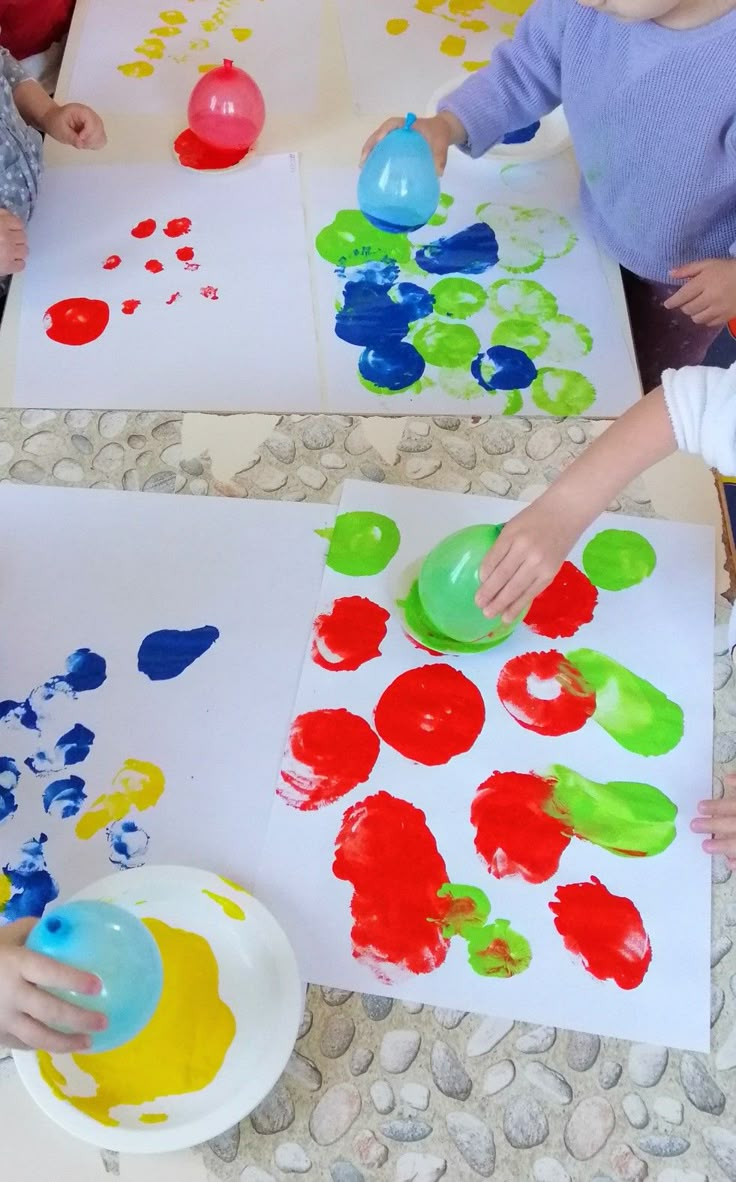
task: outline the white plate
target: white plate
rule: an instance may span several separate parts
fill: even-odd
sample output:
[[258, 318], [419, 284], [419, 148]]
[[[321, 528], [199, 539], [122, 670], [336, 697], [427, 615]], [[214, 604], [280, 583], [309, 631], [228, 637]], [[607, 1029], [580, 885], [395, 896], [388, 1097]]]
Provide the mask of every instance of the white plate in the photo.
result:
[[[130, 1153], [154, 1153], [188, 1148], [214, 1137], [240, 1121], [267, 1095], [282, 1073], [293, 1049], [303, 1009], [304, 994], [295, 957], [284, 933], [269, 912], [250, 895], [212, 873], [175, 866], [157, 866], [123, 871], [105, 878], [80, 891], [74, 898], [105, 899], [127, 908], [140, 917], [156, 919], [186, 934], [176, 939], [196, 946], [186, 964], [204, 964], [209, 957], [197, 937], [204, 937], [217, 963], [221, 1016], [227, 1006], [235, 1020], [232, 1041], [225, 1012], [222, 1048], [228, 1047], [215, 1077], [198, 1090], [172, 1095], [146, 1095], [145, 1101], [109, 1107], [110, 1114], [120, 1123], [107, 1126], [61, 1097], [44, 1081], [35, 1052], [15, 1052], [15, 1062], [24, 1085], [45, 1114], [72, 1135], [101, 1148]], [[85, 1056], [54, 1055], [51, 1062], [77, 1096], [97, 1094], [97, 1083], [83, 1068]], [[176, 1016], [175, 1037], [156, 1043], [155, 1063], [175, 1063], [194, 1026], [185, 1013]], [[201, 1042], [191, 1039], [192, 1051], [186, 1062], [197, 1061], [196, 1048], [212, 1044], [212, 1021], [203, 1028]], [[141, 1123], [141, 1116], [165, 1114], [162, 1123]], [[142, 1072], [135, 1071], [135, 1087], [141, 1091]], [[166, 989], [167, 959], [164, 955], [164, 977]], [[120, 1054], [114, 1050], [98, 1060]], [[214, 1012], [210, 990], [209, 1014]]]
[[[533, 139], [525, 143], [517, 144], [506, 144], [500, 143], [490, 149], [487, 155], [492, 158], [520, 162], [532, 162], [549, 158], [568, 149], [572, 145], [569, 130], [563, 107], [559, 106], [540, 121], [540, 127]], [[456, 78], [442, 86], [432, 97], [426, 111], [428, 117], [434, 115], [440, 100], [460, 85], [468, 76]]]

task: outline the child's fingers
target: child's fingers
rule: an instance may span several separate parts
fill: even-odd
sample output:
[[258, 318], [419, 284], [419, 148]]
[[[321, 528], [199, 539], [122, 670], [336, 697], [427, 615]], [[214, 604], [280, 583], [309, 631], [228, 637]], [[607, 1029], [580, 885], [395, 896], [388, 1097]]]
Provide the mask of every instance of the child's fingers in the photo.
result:
[[362, 150], [360, 160], [361, 167], [365, 162], [372, 149], [391, 131], [403, 126], [404, 120], [394, 117], [385, 121], [368, 139], [365, 143]]
[[[698, 805], [698, 812], [700, 816], [711, 817], [736, 817], [736, 800], [723, 798], [724, 799], [705, 799], [700, 801]], [[734, 787], [733, 781], [729, 786]]]
[[691, 278], [699, 274], [703, 267], [703, 262], [698, 262], [678, 267], [672, 270], [669, 274], [675, 279], [686, 279]]
[[89, 973], [83, 972], [38, 953], [25, 950], [21, 965], [21, 970], [24, 980], [30, 984], [46, 989], [69, 990], [92, 996], [99, 994], [101, 990], [101, 983], [99, 978]]
[[711, 855], [724, 854], [728, 856], [732, 856], [736, 855], [736, 835], [729, 838], [719, 838], [707, 839], [702, 843], [702, 847], [705, 852]]
[[475, 603], [481, 610], [485, 611], [494, 604], [520, 566], [521, 560], [518, 555], [515, 556], [512, 550], [507, 550], [505, 554], [500, 554], [490, 573], [482, 582], [476, 594]]
[[534, 575], [526, 564], [519, 564], [518, 560], [511, 554], [506, 564], [501, 564], [497, 573], [498, 578], [503, 578], [503, 583], [497, 593], [487, 600], [482, 609], [487, 618], [493, 618], [498, 615], [502, 615], [519, 599], [526, 599], [534, 580]]
[[52, 1053], [69, 1053], [83, 1051], [89, 1049], [90, 1043], [89, 1036], [82, 1034], [66, 1034], [48, 1029], [44, 1025], [28, 1015], [24, 1014], [19, 1016], [13, 1028], [12, 1034], [25, 1049], [46, 1050]]
[[28, 986], [23, 993], [19, 1003], [26, 1015], [51, 1028], [60, 1028], [72, 1033], [86, 1033], [106, 1029], [107, 1020], [104, 1014], [93, 1010], [85, 1010], [34, 986]]
[[664, 307], [670, 310], [681, 309], [686, 309], [687, 305], [696, 299], [702, 294], [703, 290], [701, 286], [690, 281], [682, 287], [667, 300], [664, 303]]

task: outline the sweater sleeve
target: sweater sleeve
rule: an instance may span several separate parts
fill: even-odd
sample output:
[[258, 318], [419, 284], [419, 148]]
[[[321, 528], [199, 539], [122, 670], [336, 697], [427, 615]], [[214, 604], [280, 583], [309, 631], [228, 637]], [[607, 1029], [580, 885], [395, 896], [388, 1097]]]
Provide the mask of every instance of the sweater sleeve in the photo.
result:
[[560, 67], [561, 47], [567, 7], [572, 0], [536, 0], [517, 27], [514, 38], [502, 43], [494, 51], [489, 65], [478, 71], [438, 104], [438, 110], [448, 110], [460, 121], [468, 134], [464, 149], [473, 157], [481, 156], [508, 133], [526, 127], [554, 109], [561, 101]]
[[663, 375], [664, 396], [678, 448], [691, 454], [700, 454], [708, 465], [724, 475], [736, 476], [736, 363], [726, 370], [713, 367], [688, 367], [677, 370], [668, 370]]
[[13, 91], [21, 83], [30, 79], [31, 75], [6, 49], [0, 48], [1, 61], [3, 73]]

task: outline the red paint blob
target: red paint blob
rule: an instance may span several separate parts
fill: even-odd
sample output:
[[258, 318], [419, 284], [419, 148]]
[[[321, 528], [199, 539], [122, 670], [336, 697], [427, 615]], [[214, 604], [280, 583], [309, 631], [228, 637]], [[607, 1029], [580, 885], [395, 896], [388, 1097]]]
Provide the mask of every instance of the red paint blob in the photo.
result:
[[178, 291], [173, 293], [166, 301], [166, 305], [173, 305], [177, 300], [181, 298], [181, 293]]
[[572, 637], [580, 627], [592, 620], [598, 599], [598, 590], [582, 571], [569, 561], [565, 561], [550, 585], [534, 599], [524, 619], [524, 623], [531, 631], [548, 638]]
[[112, 270], [117, 268], [121, 264], [122, 260], [120, 256], [112, 253], [103, 263], [103, 269], [108, 270]]
[[476, 686], [460, 672], [444, 663], [412, 669], [398, 676], [384, 692], [375, 709], [375, 724], [380, 737], [393, 748], [410, 760], [429, 766], [445, 764], [452, 758], [469, 750], [477, 740], [485, 720], [485, 708], [482, 696]]
[[[523, 728], [549, 736], [558, 736], [579, 730], [594, 713], [596, 705], [595, 693], [588, 689], [580, 673], [556, 649], [545, 652], [533, 652], [520, 655], [508, 661], [499, 674], [497, 688], [499, 699], [506, 710]], [[547, 685], [532, 686], [531, 678]], [[541, 696], [548, 693], [554, 696]]]
[[155, 274], [162, 272], [164, 268], [163, 264], [158, 259], [150, 259], [145, 264], [145, 269], [149, 272]]
[[527, 882], [538, 884], [547, 880], [558, 870], [560, 859], [571, 839], [572, 830], [562, 822], [548, 815], [544, 810], [554, 791], [555, 781], [532, 773], [511, 772], [494, 773], [478, 787], [471, 805], [470, 819], [476, 832], [475, 848], [491, 874], [498, 879], [518, 874]]
[[595, 876], [590, 881], [558, 887], [554, 899], [549, 906], [555, 917], [554, 923], [568, 950], [582, 959], [585, 969], [599, 980], [613, 980], [621, 989], [630, 990], [640, 986], [652, 960], [651, 945], [638, 910], [630, 899], [612, 894]]
[[218, 289], [212, 286], [206, 286], [200, 289], [200, 294], [205, 298], [215, 301], [219, 299]]
[[46, 310], [43, 320], [43, 326], [48, 337], [57, 343], [73, 346], [80, 346], [88, 344], [99, 338], [107, 328], [110, 317], [109, 305], [103, 300], [75, 297], [58, 301]]
[[156, 231], [156, 221], [150, 218], [140, 221], [131, 231], [131, 236], [140, 239], [148, 238]]
[[291, 764], [281, 769], [282, 784], [276, 791], [290, 806], [305, 811], [317, 809], [340, 798], [368, 779], [372, 772], [380, 750], [379, 739], [364, 719], [344, 709], [321, 709], [299, 715], [292, 724], [286, 756]]
[[132, 315], [140, 305], [141, 301], [134, 299], [127, 299], [122, 302], [121, 307], [122, 313], [126, 315]]
[[163, 229], [163, 234], [170, 238], [177, 238], [189, 233], [191, 229], [191, 219], [184, 217], [180, 217], [169, 221]]
[[191, 129], [187, 128], [174, 140], [174, 150], [182, 166], [195, 170], [218, 170], [230, 168], [241, 162], [247, 154], [249, 149], [217, 149], [203, 142]]
[[386, 635], [386, 626], [391, 614], [368, 598], [354, 596], [336, 599], [329, 613], [318, 616], [314, 622], [311, 654], [314, 662], [323, 668], [334, 671], [354, 671], [367, 662], [380, 656], [380, 646]]
[[438, 898], [438, 892], [447, 881], [447, 871], [423, 812], [410, 803], [380, 791], [346, 810], [336, 842], [333, 872], [336, 878], [352, 883], [353, 891], [351, 904], [353, 957], [369, 961], [375, 972], [386, 982], [392, 979], [391, 969], [419, 974], [430, 972], [438, 968], [446, 958], [449, 941], [442, 936], [441, 928], [450, 900]]
[[728, 322], [728, 329], [730, 334], [733, 339], [736, 339], [736, 317]]
[[185, 262], [191, 261], [194, 257], [194, 249], [188, 245], [177, 249], [176, 252], [176, 256], [180, 261]]

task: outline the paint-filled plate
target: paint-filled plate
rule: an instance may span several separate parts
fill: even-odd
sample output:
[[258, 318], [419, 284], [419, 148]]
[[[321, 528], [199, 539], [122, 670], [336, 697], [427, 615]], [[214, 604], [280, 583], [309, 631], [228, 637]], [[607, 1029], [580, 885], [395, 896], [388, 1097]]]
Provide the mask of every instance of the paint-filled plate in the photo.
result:
[[[568, 124], [563, 108], [559, 106], [549, 114], [541, 119], [537, 128], [513, 129], [520, 138], [517, 142], [500, 142], [486, 154], [493, 158], [519, 162], [532, 162], [546, 159], [566, 150], [572, 145]], [[443, 86], [432, 96], [426, 112], [428, 116], [435, 115], [439, 101], [467, 79], [456, 78]]]
[[206, 1141], [236, 1124], [264, 1098], [280, 1076], [292, 1052], [302, 1014], [304, 993], [294, 955], [285, 935], [270, 913], [249, 894], [214, 874], [182, 867], [164, 866], [129, 870], [103, 879], [78, 893], [75, 898], [106, 899], [130, 910], [146, 921], [161, 950], [165, 980], [160, 1004], [151, 1022], [132, 1042], [107, 1054], [70, 1056], [15, 1052], [15, 1059], [22, 1082], [44, 1113], [69, 1133], [98, 1147], [131, 1153], [151, 1153], [178, 1150]]

